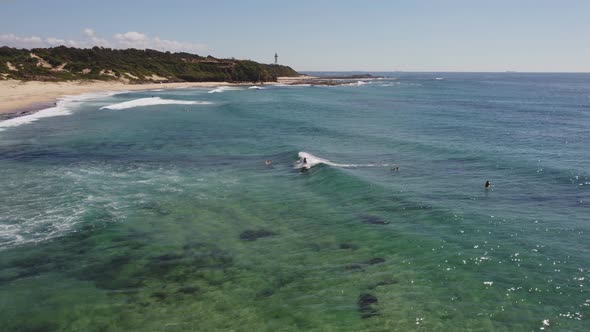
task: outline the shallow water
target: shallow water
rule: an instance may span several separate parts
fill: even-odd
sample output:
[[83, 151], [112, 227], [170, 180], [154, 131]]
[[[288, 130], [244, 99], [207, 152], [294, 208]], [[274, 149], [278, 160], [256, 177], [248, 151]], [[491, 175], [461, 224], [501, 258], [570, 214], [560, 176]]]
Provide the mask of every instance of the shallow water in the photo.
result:
[[[527, 331], [543, 329], [587, 331], [590, 300], [588, 292], [590, 240], [590, 171], [588, 167], [590, 135], [590, 74], [428, 74], [388, 73], [389, 78], [340, 87], [267, 87], [259, 89], [185, 89], [97, 95], [60, 102], [54, 115], [2, 127], [0, 133], [0, 319], [5, 331], [68, 331], [317, 330], [436, 330]], [[325, 160], [304, 173], [295, 169], [299, 153]], [[487, 178], [494, 184], [490, 191], [482, 187]], [[271, 168], [264, 165], [266, 159], [274, 160]]]

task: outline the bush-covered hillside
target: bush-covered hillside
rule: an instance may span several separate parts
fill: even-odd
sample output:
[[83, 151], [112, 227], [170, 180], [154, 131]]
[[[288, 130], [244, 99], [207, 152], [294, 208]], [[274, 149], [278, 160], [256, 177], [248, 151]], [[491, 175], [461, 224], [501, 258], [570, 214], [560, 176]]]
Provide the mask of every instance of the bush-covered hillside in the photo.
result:
[[35, 80], [54, 81], [80, 79], [119, 80], [135, 83], [149, 82], [212, 81], [245, 82], [276, 81], [276, 77], [283, 76], [299, 76], [297, 72], [287, 66], [268, 64], [261, 64], [250, 60], [218, 59], [210, 56], [204, 57], [187, 53], [174, 53], [151, 50], [126, 49], [124, 50], [95, 47], [91, 49], [80, 49], [62, 46], [53, 48], [40, 48], [28, 50], [5, 47], [0, 47], [0, 78], [9, 78], [25, 80]]

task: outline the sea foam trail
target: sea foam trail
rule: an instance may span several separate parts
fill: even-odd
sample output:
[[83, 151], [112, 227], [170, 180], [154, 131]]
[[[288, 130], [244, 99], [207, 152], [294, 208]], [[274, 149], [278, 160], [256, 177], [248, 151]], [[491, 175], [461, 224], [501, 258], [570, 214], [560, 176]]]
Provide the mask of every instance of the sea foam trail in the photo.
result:
[[[386, 167], [390, 164], [379, 164], [381, 165], [373, 164], [345, 164], [332, 162], [332, 161], [315, 156], [307, 152], [299, 152], [298, 155], [299, 159], [296, 164], [295, 168], [300, 169], [302, 168], [309, 169], [319, 164], [323, 164], [336, 167], [348, 168], [363, 167]], [[306, 163], [303, 162], [304, 158], [306, 159]]]
[[210, 102], [198, 101], [190, 101], [167, 99], [163, 99], [159, 97], [151, 97], [147, 98], [142, 98], [124, 102], [109, 105], [101, 107], [100, 109], [120, 110], [138, 107], [157, 105], [177, 104], [186, 105], [193, 105], [197, 104], [200, 105], [207, 104], [211, 104]]

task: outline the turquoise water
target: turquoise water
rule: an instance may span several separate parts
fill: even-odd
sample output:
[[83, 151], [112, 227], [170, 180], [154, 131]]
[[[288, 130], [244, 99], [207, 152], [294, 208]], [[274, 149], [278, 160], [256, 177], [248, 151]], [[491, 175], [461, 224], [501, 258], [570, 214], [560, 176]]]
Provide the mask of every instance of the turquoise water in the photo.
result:
[[[55, 109], [0, 125], [0, 319], [3, 331], [340, 331], [474, 330], [479, 331], [588, 330], [590, 310], [590, 167], [590, 74], [432, 74], [388, 73], [390, 78], [337, 87], [266, 86], [262, 89], [180, 89], [86, 96], [63, 100]], [[325, 160], [303, 173], [294, 168], [300, 151]], [[494, 187], [485, 191], [484, 181], [490, 180]]]

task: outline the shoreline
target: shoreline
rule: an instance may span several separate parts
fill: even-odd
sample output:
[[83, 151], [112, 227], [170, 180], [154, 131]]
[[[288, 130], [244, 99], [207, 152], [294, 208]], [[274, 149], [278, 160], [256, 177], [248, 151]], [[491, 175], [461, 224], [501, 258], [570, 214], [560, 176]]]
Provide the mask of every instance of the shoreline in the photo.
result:
[[351, 80], [347, 77], [338, 83], [334, 78], [327, 79], [306, 75], [295, 77], [278, 77], [276, 82], [264, 82], [260, 83], [246, 82], [235, 83], [231, 82], [183, 82], [132, 84], [116, 81], [82, 80], [59, 82], [28, 81], [14, 80], [0, 80], [0, 122], [36, 113], [54, 106], [62, 98], [69, 96], [75, 96], [90, 93], [128, 91], [139, 91], [159, 89], [172, 89], [198, 87], [206, 88], [224, 86], [259, 85], [342, 85]]
[[[156, 83], [140, 84], [128, 84], [120, 82], [106, 81], [78, 81], [56, 82], [25, 81], [13, 80], [0, 80], [0, 121], [6, 120], [22, 116], [33, 114], [44, 109], [51, 107], [61, 98], [65, 96], [78, 95], [89, 93], [112, 91], [134, 91], [158, 89], [168, 89], [198, 87], [213, 87], [231, 85], [253, 85], [254, 83], [205, 82]], [[263, 84], [271, 84], [276, 82], [268, 82]]]

